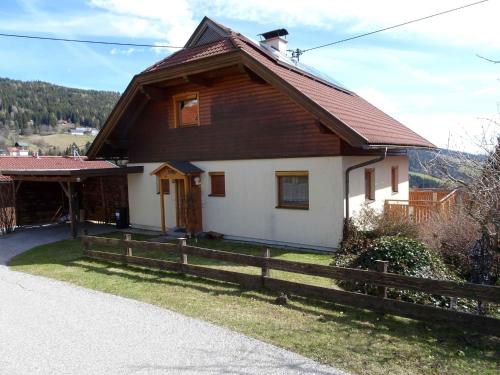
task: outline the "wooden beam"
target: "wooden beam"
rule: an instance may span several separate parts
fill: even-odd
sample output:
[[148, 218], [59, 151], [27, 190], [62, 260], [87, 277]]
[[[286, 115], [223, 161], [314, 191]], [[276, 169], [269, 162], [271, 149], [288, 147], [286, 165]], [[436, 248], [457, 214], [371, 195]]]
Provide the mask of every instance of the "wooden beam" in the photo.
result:
[[22, 183], [22, 180], [16, 180], [15, 191], [16, 195]]
[[185, 224], [187, 232], [191, 231], [190, 230], [189, 215], [189, 201], [188, 197], [190, 189], [190, 178], [189, 176], [185, 176], [184, 181], [184, 206]]
[[162, 233], [166, 233], [165, 213], [164, 196], [164, 192], [162, 180], [163, 179], [159, 178], [159, 186], [160, 200], [161, 220], [161, 227]]
[[239, 72], [246, 75], [250, 81], [260, 84], [266, 84], [267, 82], [262, 78], [243, 64], [238, 64], [238, 68]]
[[68, 199], [71, 199], [69, 190], [66, 187], [63, 183], [64, 182], [59, 181], [59, 183], [63, 191]]
[[142, 85], [144, 86], [140, 86], [140, 89], [141, 93], [145, 96], [147, 100], [151, 100], [162, 101], [168, 100], [169, 96], [167, 90], [163, 89], [153, 86], [146, 86]]
[[99, 180], [100, 185], [100, 189], [101, 201], [103, 209], [103, 219], [102, 221], [107, 224], [108, 222], [107, 209], [105, 196], [104, 191], [104, 185], [102, 177], [100, 177]]
[[75, 208], [74, 191], [73, 189], [74, 187], [72, 182], [68, 182], [67, 185], [68, 192], [69, 196], [69, 208], [70, 222], [71, 234], [73, 238], [77, 238], [77, 224], [75, 218], [75, 214], [74, 210]]
[[17, 175], [13, 176], [10, 176], [17, 181], [26, 181], [47, 182], [81, 182], [84, 178], [80, 177], [62, 176], [26, 176]]
[[334, 133], [330, 128], [323, 124], [320, 120], [317, 120], [314, 122], [317, 127], [322, 134]]
[[203, 77], [202, 77], [199, 75], [184, 75], [183, 78], [184, 82], [189, 83], [191, 83], [203, 86], [208, 87], [212, 85], [212, 81], [210, 79]]

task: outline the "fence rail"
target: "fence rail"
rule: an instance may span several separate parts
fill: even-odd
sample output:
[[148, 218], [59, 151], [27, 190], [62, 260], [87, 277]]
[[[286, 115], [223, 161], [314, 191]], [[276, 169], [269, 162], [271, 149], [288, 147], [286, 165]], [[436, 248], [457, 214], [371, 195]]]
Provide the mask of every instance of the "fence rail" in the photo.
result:
[[[463, 327], [480, 332], [500, 336], [500, 319], [441, 308], [386, 298], [388, 287], [409, 290], [419, 291], [431, 294], [474, 299], [496, 303], [500, 303], [500, 287], [440, 280], [426, 279], [387, 273], [387, 264], [382, 263], [379, 271], [370, 271], [289, 261], [271, 258], [269, 249], [264, 249], [263, 256], [253, 256], [191, 246], [186, 245], [185, 239], [181, 239], [179, 244], [162, 243], [88, 236], [84, 235], [82, 239], [84, 255], [93, 259], [108, 261], [172, 271], [212, 279], [239, 284], [247, 288], [263, 288], [274, 291], [291, 293], [299, 296], [330, 301], [416, 319], [459, 324]], [[272, 269], [340, 280], [348, 280], [362, 282], [379, 286], [379, 296], [375, 296], [271, 278]], [[224, 261], [261, 268], [261, 276], [189, 264], [188, 255]], [[133, 256], [133, 249], [155, 250], [179, 255], [179, 262]], [[93, 244], [98, 245], [111, 245], [123, 249], [122, 254], [99, 251], [90, 249]]]
[[409, 200], [402, 200], [390, 199], [385, 201], [384, 206], [385, 212], [398, 217], [404, 217], [409, 218], [414, 222], [418, 224], [429, 220], [433, 214], [437, 213], [448, 214], [456, 202], [456, 190], [450, 191], [442, 191], [414, 190], [409, 193]]

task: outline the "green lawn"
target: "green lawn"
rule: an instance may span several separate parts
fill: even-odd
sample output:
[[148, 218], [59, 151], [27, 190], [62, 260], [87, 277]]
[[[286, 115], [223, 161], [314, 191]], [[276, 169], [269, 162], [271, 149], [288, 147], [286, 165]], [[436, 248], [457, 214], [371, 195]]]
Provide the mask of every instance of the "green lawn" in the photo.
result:
[[[286, 306], [277, 306], [273, 302], [276, 295], [262, 291], [248, 291], [231, 284], [176, 274], [83, 259], [79, 240], [68, 240], [38, 247], [15, 258], [10, 264], [14, 270], [45, 276], [73, 283], [81, 286], [143, 301], [211, 322], [293, 351], [327, 364], [360, 374], [500, 374], [500, 343], [499, 339], [466, 334], [456, 329], [434, 326], [430, 323], [420, 322], [334, 304], [295, 298]], [[261, 247], [244, 244], [203, 240], [197, 245], [248, 254], [260, 254]], [[272, 255], [284, 259], [329, 264], [329, 255], [298, 253], [293, 251], [272, 249]], [[248, 272], [259, 272], [259, 270], [225, 263], [222, 268]], [[215, 266], [215, 262], [189, 257], [189, 263]], [[273, 270], [273, 277], [287, 277], [287, 275]], [[301, 280], [322, 284], [325, 280], [306, 280], [308, 276]], [[133, 239], [148, 239], [135, 235]], [[143, 252], [136, 255], [151, 255]], [[169, 258], [165, 253], [161, 258]]]

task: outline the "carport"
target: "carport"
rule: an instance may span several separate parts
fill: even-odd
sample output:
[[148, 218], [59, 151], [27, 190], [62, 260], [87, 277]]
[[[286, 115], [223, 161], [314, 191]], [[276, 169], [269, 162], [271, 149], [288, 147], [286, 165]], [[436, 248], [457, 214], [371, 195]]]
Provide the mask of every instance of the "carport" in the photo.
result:
[[[126, 175], [130, 173], [143, 173], [143, 167], [119, 167], [107, 161], [89, 161], [83, 157], [41, 157], [0, 157], [0, 174], [12, 179], [16, 198], [16, 218], [18, 225], [29, 224], [41, 224], [53, 222], [57, 215], [67, 211], [73, 237], [77, 236], [80, 217], [80, 207], [86, 209], [93, 215], [90, 219], [102, 222], [110, 222], [110, 212], [117, 206], [122, 207], [128, 204], [128, 198], [126, 182]], [[106, 191], [117, 192], [119, 198], [110, 200], [111, 193], [106, 194]], [[97, 204], [93, 196], [99, 197]], [[101, 211], [94, 206], [100, 206]]]

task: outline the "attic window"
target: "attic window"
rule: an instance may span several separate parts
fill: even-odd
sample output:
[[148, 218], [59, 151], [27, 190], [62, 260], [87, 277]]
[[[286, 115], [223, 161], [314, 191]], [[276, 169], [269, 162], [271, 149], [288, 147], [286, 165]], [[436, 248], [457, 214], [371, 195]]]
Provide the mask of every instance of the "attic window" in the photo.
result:
[[187, 93], [174, 96], [174, 115], [175, 127], [180, 127], [199, 126], [199, 104], [198, 93]]

